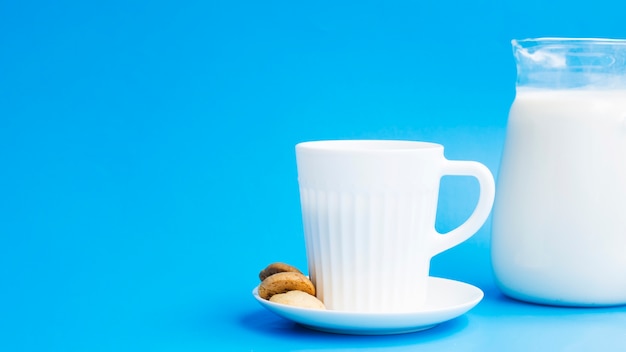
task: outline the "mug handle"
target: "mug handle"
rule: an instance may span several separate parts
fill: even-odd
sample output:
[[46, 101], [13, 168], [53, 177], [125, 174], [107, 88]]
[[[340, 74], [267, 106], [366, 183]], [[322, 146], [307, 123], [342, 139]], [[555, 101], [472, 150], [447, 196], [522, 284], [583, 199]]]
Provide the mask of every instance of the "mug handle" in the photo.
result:
[[473, 212], [465, 222], [456, 228], [444, 234], [439, 233], [435, 230], [435, 235], [432, 240], [431, 251], [432, 256], [440, 253], [461, 243], [469, 238], [473, 235], [480, 229], [487, 219], [491, 211], [494, 202], [495, 192], [495, 184], [493, 176], [489, 169], [484, 165], [478, 162], [472, 161], [450, 160], [446, 159], [442, 168], [442, 176], [446, 175], [459, 176], [473, 176], [478, 180], [480, 189], [479, 198], [476, 206]]

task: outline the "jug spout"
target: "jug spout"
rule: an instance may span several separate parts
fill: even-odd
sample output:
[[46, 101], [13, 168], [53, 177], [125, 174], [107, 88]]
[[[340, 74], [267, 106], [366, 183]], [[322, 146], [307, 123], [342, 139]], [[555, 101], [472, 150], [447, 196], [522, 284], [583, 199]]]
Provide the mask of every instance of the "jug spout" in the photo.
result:
[[522, 86], [536, 88], [563, 89], [584, 87], [591, 88], [626, 88], [626, 40], [618, 39], [576, 38], [538, 38], [534, 39], [512, 40], [513, 51], [517, 66], [517, 87]]

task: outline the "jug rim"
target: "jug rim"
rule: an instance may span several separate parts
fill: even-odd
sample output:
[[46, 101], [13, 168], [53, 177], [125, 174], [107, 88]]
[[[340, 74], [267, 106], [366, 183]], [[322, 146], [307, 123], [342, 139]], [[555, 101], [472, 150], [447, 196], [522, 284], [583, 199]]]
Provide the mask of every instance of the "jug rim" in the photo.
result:
[[581, 37], [580, 38], [572, 37], [538, 37], [534, 38], [514, 39], [511, 41], [514, 46], [517, 45], [524, 46], [524, 44], [562, 44], [577, 43], [598, 44], [621, 45], [626, 45], [626, 39], [614, 38]]
[[543, 37], [518, 40], [512, 40], [512, 46], [517, 68], [517, 86], [557, 89], [568, 89], [586, 87], [621, 89], [626, 88], [626, 39], [590, 38]]

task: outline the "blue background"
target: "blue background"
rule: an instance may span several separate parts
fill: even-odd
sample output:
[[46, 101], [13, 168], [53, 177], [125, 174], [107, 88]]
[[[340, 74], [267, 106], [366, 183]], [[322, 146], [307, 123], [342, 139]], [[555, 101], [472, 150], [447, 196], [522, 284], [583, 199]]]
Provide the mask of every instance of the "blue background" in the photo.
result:
[[[424, 350], [626, 350], [626, 308], [568, 309], [525, 304], [505, 298], [494, 285], [489, 258], [490, 223], [469, 241], [433, 259], [431, 274], [472, 283], [485, 291], [487, 297], [470, 313], [422, 333], [383, 337], [357, 337], [319, 333], [303, 329], [264, 310], [250, 295], [260, 269], [271, 261], [283, 261], [306, 268], [293, 145], [304, 140], [350, 138], [389, 138], [425, 140], [445, 144], [447, 158], [482, 161], [497, 175], [509, 107], [514, 97], [515, 70], [509, 40], [542, 36], [626, 38], [624, 1], [379, 1], [189, 1], [115, 1], [97, 2], [0, 0], [0, 351], [184, 351], [237, 350], [246, 351], [375, 349], [383, 351]], [[461, 223], [474, 206], [478, 187], [470, 178], [443, 179], [437, 226], [442, 232]]]

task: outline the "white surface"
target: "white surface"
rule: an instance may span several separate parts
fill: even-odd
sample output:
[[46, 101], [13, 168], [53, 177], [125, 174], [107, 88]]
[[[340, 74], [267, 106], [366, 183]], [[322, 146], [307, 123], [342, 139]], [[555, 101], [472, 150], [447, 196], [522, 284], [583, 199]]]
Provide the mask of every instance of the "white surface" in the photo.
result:
[[279, 304], [260, 298], [256, 287], [252, 293], [256, 300], [267, 309], [286, 319], [290, 320], [312, 329], [329, 332], [347, 334], [372, 335], [395, 334], [413, 332], [427, 329], [466, 313], [480, 302], [484, 295], [481, 289], [469, 284], [447, 279], [431, 277], [427, 280], [430, 288], [425, 304], [421, 310], [387, 314], [383, 313], [360, 313], [326, 310], [317, 310], [301, 308]]

